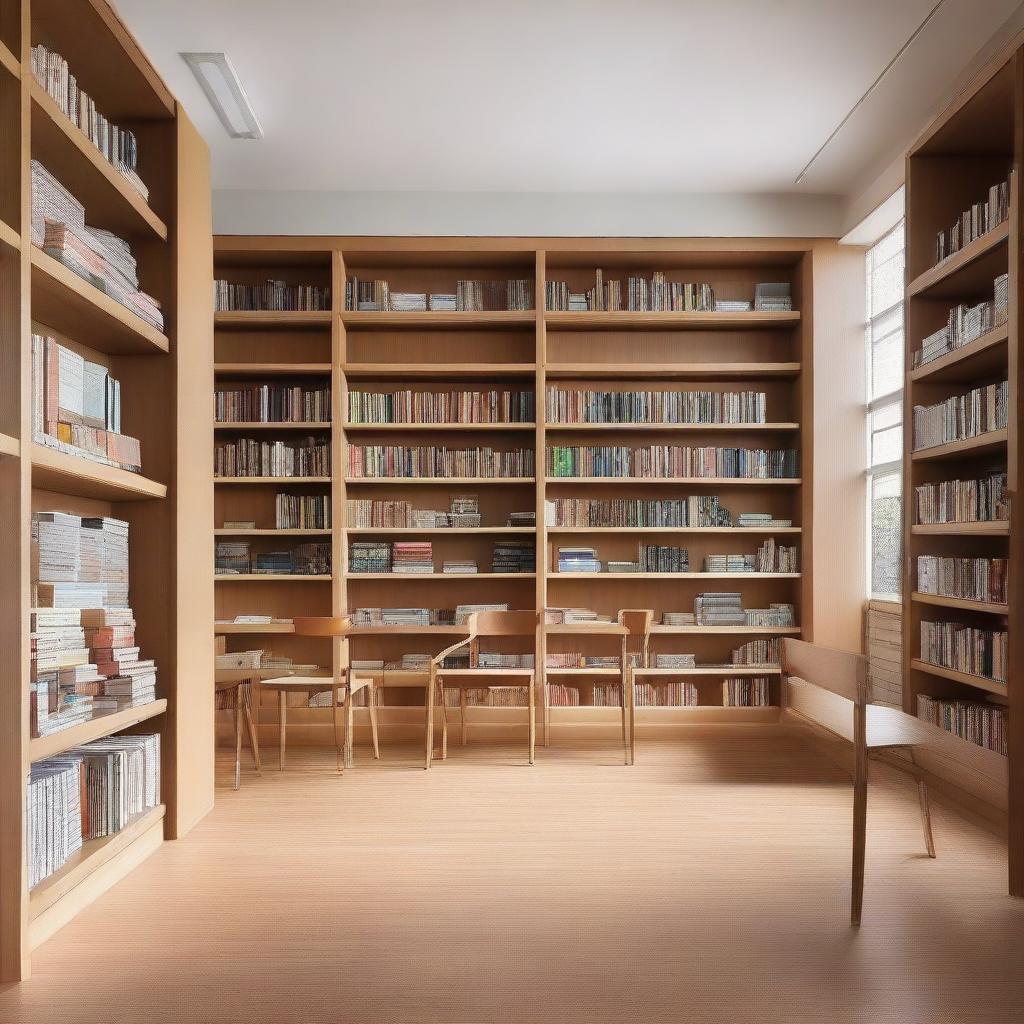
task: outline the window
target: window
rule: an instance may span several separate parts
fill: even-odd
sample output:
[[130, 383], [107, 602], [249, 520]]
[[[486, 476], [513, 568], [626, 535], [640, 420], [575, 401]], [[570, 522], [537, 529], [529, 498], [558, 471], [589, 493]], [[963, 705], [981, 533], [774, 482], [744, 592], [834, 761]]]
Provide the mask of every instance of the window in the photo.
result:
[[899, 597], [901, 582], [901, 515], [904, 346], [903, 325], [904, 253], [904, 226], [902, 222], [874, 245], [866, 254], [867, 449], [868, 495], [868, 592], [873, 597]]

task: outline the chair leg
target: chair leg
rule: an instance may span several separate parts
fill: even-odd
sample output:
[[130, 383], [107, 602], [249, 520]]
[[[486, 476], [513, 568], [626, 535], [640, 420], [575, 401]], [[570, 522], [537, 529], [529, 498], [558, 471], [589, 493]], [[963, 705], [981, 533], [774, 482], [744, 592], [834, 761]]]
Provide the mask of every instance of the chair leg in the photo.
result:
[[[930, 809], [930, 803], [927, 784], [923, 778], [919, 777], [917, 779], [919, 800], [922, 824], [927, 854], [931, 858], [936, 858], [936, 853], [932, 828]], [[916, 761], [913, 748], [909, 749], [910, 762], [916, 766]]]
[[851, 923], [857, 927], [861, 924], [864, 884], [866, 832], [867, 781], [866, 777], [856, 779], [854, 789], [853, 820], [852, 892], [851, 897]]
[[631, 672], [629, 673], [627, 682], [628, 694], [628, 716], [629, 748], [628, 765], [635, 765], [636, 724], [635, 719], [636, 700], [635, 687], [635, 680]]
[[243, 715], [241, 705], [242, 696], [241, 691], [241, 685], [234, 687], [234, 716], [235, 738], [235, 757], [234, 790], [240, 789], [241, 775], [241, 760], [242, 738], [243, 731], [242, 727]]
[[459, 687], [460, 712], [461, 728], [461, 745], [466, 746], [468, 742], [467, 703], [467, 692], [465, 687]]
[[434, 698], [435, 680], [432, 673], [425, 688], [425, 758], [424, 769], [430, 769], [433, 751], [434, 715]]
[[535, 762], [536, 736], [536, 706], [535, 679], [531, 677], [528, 686], [529, 735], [529, 762], [532, 766]]
[[261, 761], [259, 749], [258, 726], [258, 720], [259, 710], [257, 705], [256, 712], [256, 723], [253, 715], [252, 706], [254, 699], [251, 689], [249, 695], [243, 697], [242, 707], [244, 715], [246, 728], [252, 750], [254, 768], [257, 775], [261, 774]]
[[546, 674], [541, 685], [542, 698], [543, 732], [543, 745], [548, 748], [550, 744], [550, 696], [549, 685]]
[[448, 736], [448, 718], [443, 679], [438, 681], [439, 685], [439, 691], [442, 733], [441, 746], [441, 760], [446, 760], [447, 756]]
[[378, 707], [377, 692], [377, 683], [375, 679], [365, 690], [370, 722], [373, 751], [373, 755], [375, 759], [380, 759], [379, 734]]
[[353, 748], [354, 740], [354, 705], [353, 694], [346, 687], [344, 692], [345, 712], [345, 722], [343, 756], [345, 768], [352, 768], [354, 764]]
[[283, 771], [285, 766], [286, 730], [287, 702], [287, 695], [284, 689], [279, 690], [279, 770]]
[[336, 749], [337, 772], [342, 773], [344, 768], [344, 755], [343, 751], [344, 743], [342, 732], [341, 713], [342, 687], [335, 687], [331, 689], [332, 701], [332, 708], [333, 726]]
[[620, 684], [621, 706], [621, 725], [624, 765], [629, 765], [628, 711], [627, 704], [627, 688], [625, 680], [625, 669], [623, 669], [623, 676]]

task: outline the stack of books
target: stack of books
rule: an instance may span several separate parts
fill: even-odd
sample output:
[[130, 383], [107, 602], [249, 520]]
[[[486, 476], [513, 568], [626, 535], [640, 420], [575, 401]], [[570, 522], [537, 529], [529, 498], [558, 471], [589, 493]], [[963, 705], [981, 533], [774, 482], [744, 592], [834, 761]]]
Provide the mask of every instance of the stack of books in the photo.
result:
[[450, 560], [444, 560], [442, 570], [444, 574], [466, 575], [479, 573], [478, 565], [475, 561], [468, 559], [452, 559]]
[[716, 312], [735, 313], [742, 313], [751, 312], [753, 308], [753, 304], [751, 300], [730, 299], [716, 299], [714, 308]]
[[252, 564], [251, 555], [251, 544], [247, 541], [217, 541], [215, 549], [215, 571], [217, 575], [246, 574], [250, 573]]
[[52, 448], [97, 462], [135, 472], [141, 471], [140, 443], [137, 439], [121, 434], [121, 385], [102, 364], [89, 361], [76, 351], [59, 343], [52, 337], [32, 335], [32, 418], [33, 440]]
[[454, 625], [461, 625], [465, 624], [470, 616], [478, 612], [497, 611], [509, 611], [509, 603], [486, 603], [484, 604], [463, 604], [457, 605], [454, 615]]
[[536, 511], [524, 511], [522, 512], [510, 512], [507, 517], [506, 524], [511, 527], [536, 527]]
[[740, 512], [737, 517], [737, 526], [744, 528], [755, 528], [760, 529], [773, 528], [788, 528], [792, 526], [792, 519], [775, 519], [770, 513], [762, 512]]
[[667, 611], [663, 613], [661, 624], [667, 626], [692, 626], [697, 624], [697, 620], [695, 612]]
[[39, 84], [55, 102], [62, 112], [92, 143], [109, 163], [148, 201], [149, 190], [137, 173], [138, 146], [135, 134], [128, 129], [115, 125], [100, 113], [91, 97], [81, 88], [64, 58], [42, 45], [36, 45], [31, 48], [30, 61], [33, 74]]
[[38, 160], [31, 160], [32, 199], [32, 242], [62, 264], [157, 329], [163, 330], [164, 322], [159, 301], [140, 290], [135, 260], [127, 242], [110, 232], [85, 225], [85, 209]]
[[395, 542], [392, 547], [392, 572], [398, 574], [430, 574], [434, 572], [432, 547], [432, 543], [428, 541], [422, 542], [410, 541], [408, 542]]
[[591, 609], [579, 608], [570, 608], [550, 607], [545, 609], [544, 620], [546, 624], [560, 625], [565, 624], [580, 624], [613, 621], [612, 617], [601, 615]]
[[755, 287], [754, 310], [761, 312], [783, 312], [792, 310], [792, 301], [790, 285], [784, 282], [779, 283], [758, 283]]
[[520, 540], [510, 539], [494, 542], [493, 549], [491, 571], [495, 573], [533, 573], [536, 569], [536, 558], [533, 540]]
[[401, 312], [422, 312], [427, 311], [428, 306], [427, 293], [401, 292], [390, 292], [390, 307], [392, 311]]
[[958, 221], [948, 229], [936, 233], [936, 265], [963, 248], [1007, 219], [1009, 215], [1009, 182], [1005, 181], [995, 184], [989, 188], [986, 200], [978, 202], [962, 213]]
[[586, 547], [560, 547], [558, 551], [558, 573], [575, 573], [582, 572], [586, 573], [601, 572], [603, 568], [602, 564], [598, 557], [595, 549]]
[[384, 573], [391, 572], [391, 545], [386, 542], [369, 542], [351, 542], [349, 548], [349, 572], [353, 574], [364, 573]]
[[695, 668], [696, 664], [695, 655], [690, 653], [679, 654], [659, 653], [655, 655], [655, 668], [664, 669], [676, 669]]
[[698, 594], [694, 603], [694, 617], [697, 625], [718, 626], [746, 625], [746, 616], [743, 608], [741, 594], [730, 592], [709, 592]]
[[264, 282], [253, 284], [241, 284], [219, 279], [214, 281], [214, 311], [328, 311], [331, 307], [330, 288], [326, 286], [290, 284], [282, 280], [269, 279]]
[[742, 554], [708, 554], [704, 560], [704, 573], [749, 572], [755, 571], [755, 556]]

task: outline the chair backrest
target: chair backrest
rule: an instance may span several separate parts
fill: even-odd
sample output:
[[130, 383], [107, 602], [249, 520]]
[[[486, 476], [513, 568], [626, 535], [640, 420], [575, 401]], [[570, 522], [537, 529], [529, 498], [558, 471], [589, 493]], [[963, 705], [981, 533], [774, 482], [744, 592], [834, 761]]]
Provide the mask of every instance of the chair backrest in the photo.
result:
[[867, 702], [867, 661], [863, 655], [830, 649], [791, 638], [783, 638], [781, 642], [781, 667], [785, 676], [794, 677], [848, 699], [861, 706]]
[[347, 636], [352, 627], [351, 619], [347, 616], [295, 616], [293, 622], [295, 635], [310, 637], [332, 637], [332, 674], [337, 681], [349, 666]]
[[471, 636], [526, 636], [535, 635], [539, 619], [539, 613], [531, 610], [523, 611], [489, 611], [473, 613], [468, 619], [467, 623]]
[[653, 609], [620, 609], [617, 615], [617, 622], [629, 631], [625, 641], [625, 648], [627, 656], [639, 654], [641, 667], [648, 667], [650, 634], [654, 616]]

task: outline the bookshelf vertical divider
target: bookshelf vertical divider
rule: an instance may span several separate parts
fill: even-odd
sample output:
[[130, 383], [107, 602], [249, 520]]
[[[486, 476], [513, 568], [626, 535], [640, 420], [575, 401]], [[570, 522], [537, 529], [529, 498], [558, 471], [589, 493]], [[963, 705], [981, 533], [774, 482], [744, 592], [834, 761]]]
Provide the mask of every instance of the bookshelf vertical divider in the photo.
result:
[[[213, 645], [206, 626], [213, 611], [213, 588], [206, 569], [213, 550], [208, 525], [212, 489], [208, 467], [213, 445], [208, 423], [213, 329], [209, 309], [212, 225], [208, 151], [205, 144], [105, 0], [8, 0], [0, 5], [0, 42], [16, 61], [0, 61], [0, 135], [4, 140], [0, 181], [0, 502], [4, 611], [0, 624], [0, 982], [28, 977], [32, 951], [167, 839], [183, 836], [213, 805]], [[121, 519], [129, 522], [130, 600], [143, 653], [157, 662], [156, 700], [80, 721], [61, 731], [33, 737], [30, 720], [32, 572], [31, 515], [42, 510]], [[161, 734], [160, 805], [130, 820], [112, 840], [87, 840], [63, 867], [27, 888], [27, 783], [32, 764], [89, 741], [128, 731]], [[33, 430], [32, 334], [48, 336], [106, 368], [121, 384], [124, 433], [141, 441], [142, 473], [134, 473], [36, 442]], [[166, 317], [163, 332], [32, 243], [32, 160], [36, 160], [84, 205], [86, 222], [128, 241], [143, 289], [158, 299]], [[30, 58], [34, 44], [60, 54], [104, 114], [137, 134], [140, 176], [150, 191], [147, 197], [99, 158], [99, 151], [37, 84]]]
[[[908, 151], [906, 171], [906, 246], [903, 522], [903, 699], [906, 712], [917, 714], [919, 697], [1006, 708], [1007, 756], [952, 733], [936, 729], [939, 738], [919, 755], [924, 768], [992, 804], [1006, 805], [1008, 826], [1008, 889], [1012, 896], [1024, 896], [1024, 677], [1019, 669], [1024, 662], [1024, 494], [1020, 493], [1023, 448], [1020, 433], [1022, 374], [1020, 339], [1024, 293], [1019, 269], [1022, 238], [1021, 177], [1024, 161], [1024, 35], [1020, 35], [978, 72], [961, 95], [934, 119]], [[1006, 380], [1007, 388], [1006, 429], [929, 448], [916, 448], [913, 411]], [[932, 663], [923, 648], [922, 624], [933, 621], [1007, 634], [1006, 680], [959, 671], [950, 664]], [[1007, 603], [955, 600], [919, 591], [919, 557], [1006, 559]], [[920, 523], [916, 487], [956, 480], [974, 480], [1005, 471], [1009, 522], [951, 508], [944, 521], [938, 516]], [[943, 329], [954, 306], [993, 303], [995, 278], [1007, 274], [1006, 326], [997, 323], [994, 311], [980, 337], [959, 336], [931, 359], [917, 360], [923, 341]], [[985, 201], [989, 188], [1009, 179], [1008, 223], [1000, 222], [937, 262], [936, 232], [947, 231], [973, 204]]]
[[[535, 449], [534, 453], [536, 506], [535, 562], [536, 566], [536, 609], [543, 610], [547, 605], [547, 579], [549, 570], [545, 505], [546, 390], [546, 326], [544, 314], [544, 301], [546, 277], [546, 251], [538, 250], [535, 255], [536, 359], [535, 390]], [[541, 737], [544, 746], [550, 746], [550, 711], [547, 688], [543, 683], [543, 667], [546, 663], [547, 640], [542, 617], [540, 615], [535, 655], [537, 670], [534, 684], [538, 689], [536, 704], [541, 718]]]
[[[336, 249], [331, 252], [331, 402], [332, 512], [331, 521], [332, 615], [341, 616], [348, 614], [348, 571], [347, 556], [348, 542], [347, 525], [344, 513], [347, 497], [346, 472], [347, 462], [347, 439], [343, 423], [347, 420], [348, 398], [348, 384], [344, 369], [347, 358], [347, 335], [342, 316], [345, 290], [345, 266], [343, 253]], [[339, 649], [334, 644], [332, 651]]]

